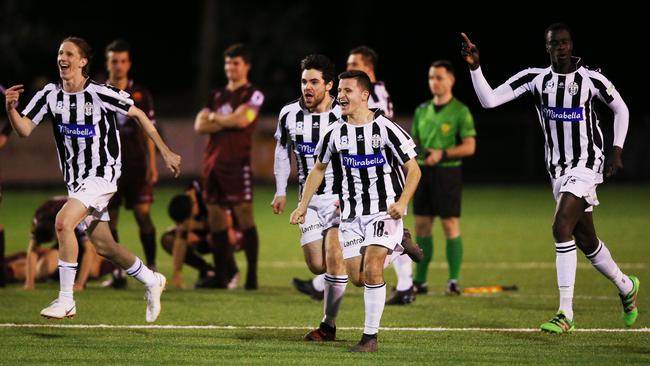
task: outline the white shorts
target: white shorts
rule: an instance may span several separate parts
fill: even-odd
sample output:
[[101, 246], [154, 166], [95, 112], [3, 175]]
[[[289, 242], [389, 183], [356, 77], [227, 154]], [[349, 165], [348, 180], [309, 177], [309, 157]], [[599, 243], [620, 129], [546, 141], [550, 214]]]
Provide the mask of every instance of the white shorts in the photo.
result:
[[340, 215], [337, 209], [338, 195], [329, 195], [324, 194], [313, 196], [309, 204], [305, 217], [305, 222], [299, 225], [301, 233], [301, 247], [312, 242], [322, 240], [324, 231], [330, 228], [338, 226], [340, 222]]
[[558, 204], [562, 193], [568, 192], [580, 198], [583, 198], [590, 205], [585, 210], [585, 212], [593, 211], [593, 207], [598, 205], [599, 203], [596, 192], [597, 185], [603, 182], [603, 175], [586, 168], [577, 167], [569, 170], [562, 176], [552, 180], [553, 194], [556, 201]]
[[111, 198], [117, 190], [116, 184], [110, 182], [104, 178], [98, 177], [90, 177], [85, 179], [79, 188], [75, 191], [68, 190], [68, 197], [79, 200], [90, 211], [87, 217], [77, 226], [85, 230], [95, 221], [110, 221], [107, 206]]
[[343, 259], [347, 259], [361, 255], [361, 249], [369, 245], [378, 245], [386, 247], [389, 251], [398, 252], [404, 252], [401, 243], [403, 236], [403, 223], [402, 219], [394, 220], [385, 212], [381, 212], [376, 214], [360, 216], [348, 221], [342, 221], [339, 227], [339, 237], [343, 254]]

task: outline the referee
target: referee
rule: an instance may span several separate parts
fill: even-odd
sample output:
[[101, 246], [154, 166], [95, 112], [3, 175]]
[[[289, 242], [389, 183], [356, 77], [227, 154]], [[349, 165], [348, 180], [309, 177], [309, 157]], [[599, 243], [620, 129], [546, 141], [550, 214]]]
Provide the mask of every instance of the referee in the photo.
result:
[[414, 197], [414, 208], [416, 227], [417, 242], [424, 252], [424, 259], [417, 264], [414, 286], [418, 293], [427, 293], [427, 276], [428, 266], [433, 257], [433, 244], [432, 229], [435, 215], [440, 217], [447, 242], [446, 252], [449, 269], [449, 278], [446, 291], [447, 295], [461, 295], [458, 282], [463, 253], [463, 247], [460, 229], [461, 200], [462, 186], [461, 159], [473, 155], [475, 151], [476, 135], [473, 118], [467, 106], [455, 98], [452, 93], [455, 78], [453, 66], [449, 61], [441, 60], [432, 63], [428, 74], [429, 86], [434, 98], [422, 104], [416, 109], [412, 130], [412, 136], [421, 151], [418, 161], [422, 172], [422, 177]]

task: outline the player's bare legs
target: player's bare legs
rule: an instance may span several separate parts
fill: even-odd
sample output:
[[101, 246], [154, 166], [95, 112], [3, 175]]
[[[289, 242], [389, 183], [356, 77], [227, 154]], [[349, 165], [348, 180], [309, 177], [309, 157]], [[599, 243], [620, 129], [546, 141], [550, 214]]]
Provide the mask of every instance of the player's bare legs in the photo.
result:
[[258, 288], [257, 279], [257, 266], [259, 250], [259, 242], [258, 235], [253, 215], [253, 208], [251, 202], [244, 202], [238, 204], [233, 207], [233, 211], [236, 217], [239, 227], [243, 234], [243, 245], [247, 261], [247, 277], [245, 285], [245, 289], [254, 290]]
[[365, 318], [363, 335], [361, 341], [350, 350], [354, 352], [375, 352], [378, 350], [377, 339], [378, 330], [386, 299], [386, 289], [383, 271], [386, 257], [388, 254], [388, 248], [377, 245], [370, 245], [365, 248], [363, 259], [364, 291]]
[[160, 297], [165, 288], [166, 282], [166, 278], [160, 273], [154, 272], [144, 265], [140, 259], [132, 254], [129, 250], [117, 243], [114, 239], [107, 221], [94, 221], [87, 230], [91, 241], [99, 255], [109, 260], [125, 270], [129, 276], [133, 277], [146, 286], [145, 299], [147, 300], [146, 319], [147, 322], [152, 322], [156, 320], [161, 310]]
[[229, 242], [228, 231], [228, 214], [225, 208], [215, 204], [207, 204], [208, 214], [208, 222], [211, 238], [211, 247], [213, 255], [215, 271], [215, 288], [227, 288], [228, 283], [231, 278], [237, 272], [233, 249]]
[[414, 286], [417, 292], [424, 294], [428, 292], [427, 279], [429, 264], [432, 260], [434, 251], [432, 231], [435, 217], [431, 216], [415, 215], [415, 220], [416, 242], [423, 251], [424, 255], [423, 259], [418, 263], [416, 263], [416, 271], [414, 281]]

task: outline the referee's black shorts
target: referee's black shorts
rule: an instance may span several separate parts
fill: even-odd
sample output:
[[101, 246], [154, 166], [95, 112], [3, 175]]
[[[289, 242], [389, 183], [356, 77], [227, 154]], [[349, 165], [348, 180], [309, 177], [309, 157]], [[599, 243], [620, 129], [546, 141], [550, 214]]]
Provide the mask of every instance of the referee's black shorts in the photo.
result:
[[414, 196], [414, 214], [420, 216], [438, 216], [442, 218], [456, 217], [460, 217], [461, 213], [462, 179], [462, 172], [461, 167], [456, 167], [420, 166], [422, 173], [420, 181]]

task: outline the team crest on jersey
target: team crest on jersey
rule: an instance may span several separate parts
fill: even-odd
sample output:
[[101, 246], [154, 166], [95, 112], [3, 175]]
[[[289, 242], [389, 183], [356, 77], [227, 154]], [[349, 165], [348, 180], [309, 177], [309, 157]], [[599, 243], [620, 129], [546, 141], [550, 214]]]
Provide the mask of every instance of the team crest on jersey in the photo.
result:
[[574, 81], [568, 84], [568, 93], [573, 96], [577, 95], [579, 90], [579, 84]]
[[84, 114], [87, 116], [91, 116], [93, 113], [93, 104], [90, 102], [86, 102], [84, 105]]
[[546, 93], [550, 93], [553, 88], [554, 90], [555, 84], [556, 83], [552, 80], [548, 80], [545, 84], [545, 88], [543, 92]]
[[443, 135], [448, 136], [451, 129], [451, 128], [449, 123], [446, 122], [441, 125], [441, 130], [443, 134]]
[[374, 134], [371, 139], [371, 144], [372, 148], [376, 149], [380, 147], [382, 142], [381, 136], [378, 134]]
[[296, 121], [296, 130], [301, 131], [302, 131], [304, 127], [304, 123], [302, 121], [298, 121], [297, 123]]
[[343, 148], [347, 148], [349, 141], [347, 136], [341, 136], [340, 143], [341, 147]]
[[59, 110], [63, 110], [63, 101], [57, 101], [56, 105], [56, 109]]

